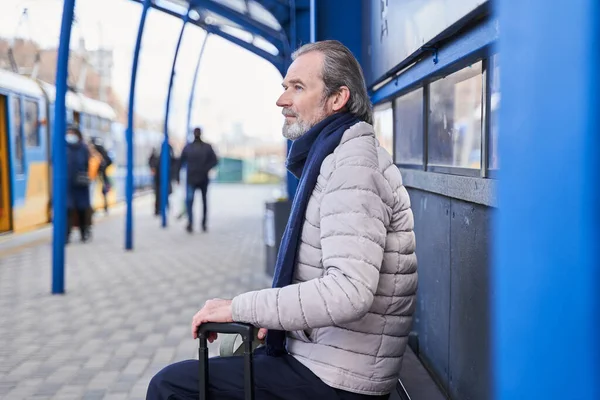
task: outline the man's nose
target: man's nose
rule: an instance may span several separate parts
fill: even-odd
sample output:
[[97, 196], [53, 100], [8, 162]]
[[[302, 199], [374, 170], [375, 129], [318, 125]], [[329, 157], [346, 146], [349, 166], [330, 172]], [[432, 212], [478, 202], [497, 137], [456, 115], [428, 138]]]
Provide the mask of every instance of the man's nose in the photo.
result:
[[286, 108], [291, 106], [291, 98], [285, 91], [278, 99], [276, 103], [277, 106]]

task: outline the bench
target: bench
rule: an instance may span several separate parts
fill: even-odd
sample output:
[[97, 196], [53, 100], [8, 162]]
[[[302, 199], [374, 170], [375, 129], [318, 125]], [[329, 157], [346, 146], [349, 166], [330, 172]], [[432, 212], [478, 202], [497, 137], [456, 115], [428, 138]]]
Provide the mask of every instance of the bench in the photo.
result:
[[396, 391], [390, 396], [390, 400], [447, 400], [447, 398], [438, 387], [433, 379], [413, 351], [410, 346], [406, 346], [400, 377], [396, 386]]
[[[403, 360], [403, 363], [399, 379], [396, 386], [396, 390], [392, 393], [389, 400], [447, 400], [447, 397], [444, 395], [426, 369], [415, 354], [410, 346], [407, 345]], [[239, 346], [241, 343], [241, 336], [251, 325], [238, 323], [222, 324], [211, 323], [203, 325], [201, 330], [230, 334], [221, 336], [220, 356], [240, 355], [244, 354], [244, 346]], [[259, 343], [255, 336], [254, 339], [250, 345], [253, 350]], [[254, 336], [258, 333], [258, 329], [249, 329], [250, 335]], [[207, 325], [210, 326], [207, 330]]]

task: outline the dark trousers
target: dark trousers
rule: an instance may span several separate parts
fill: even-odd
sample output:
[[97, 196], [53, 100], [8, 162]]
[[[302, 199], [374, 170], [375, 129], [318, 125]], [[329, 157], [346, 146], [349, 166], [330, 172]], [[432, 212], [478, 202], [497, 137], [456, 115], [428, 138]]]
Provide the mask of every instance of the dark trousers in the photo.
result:
[[203, 209], [202, 227], [206, 229], [207, 223], [207, 194], [209, 181], [207, 180], [197, 184], [187, 185], [186, 196], [186, 205], [188, 217], [188, 226], [192, 227], [193, 223], [193, 205], [194, 197], [196, 190], [200, 190], [202, 195]]
[[[378, 396], [369, 396], [352, 393], [332, 388], [324, 383], [307, 368], [291, 356], [271, 357], [266, 355], [264, 348], [260, 348], [255, 351], [254, 358], [254, 376], [256, 400], [387, 400], [390, 395]], [[199, 399], [199, 360], [189, 360], [170, 365], [159, 372], [152, 378], [148, 388], [146, 400], [176, 400]], [[244, 368], [242, 355], [223, 358], [209, 358], [209, 400], [244, 400]]]
[[83, 209], [69, 208], [67, 214], [68, 223], [67, 224], [67, 240], [69, 240], [72, 228], [72, 224], [77, 221], [81, 234], [81, 238], [86, 241], [88, 237], [88, 231], [87, 210]]
[[[161, 209], [161, 193], [160, 184], [156, 183], [154, 187], [155, 200], [154, 205], [154, 211], [155, 215], [160, 215]], [[168, 210], [169, 204], [169, 196], [170, 192], [169, 191], [167, 198], [166, 207]]]

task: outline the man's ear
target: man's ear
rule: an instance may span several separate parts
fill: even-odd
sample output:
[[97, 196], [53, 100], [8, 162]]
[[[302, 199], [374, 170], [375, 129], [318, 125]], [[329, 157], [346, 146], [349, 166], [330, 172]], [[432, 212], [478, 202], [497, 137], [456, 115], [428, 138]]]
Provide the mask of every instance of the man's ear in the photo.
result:
[[331, 106], [333, 111], [337, 112], [343, 109], [346, 105], [349, 100], [350, 92], [349, 88], [345, 86], [341, 86], [336, 93], [331, 96], [330, 101]]

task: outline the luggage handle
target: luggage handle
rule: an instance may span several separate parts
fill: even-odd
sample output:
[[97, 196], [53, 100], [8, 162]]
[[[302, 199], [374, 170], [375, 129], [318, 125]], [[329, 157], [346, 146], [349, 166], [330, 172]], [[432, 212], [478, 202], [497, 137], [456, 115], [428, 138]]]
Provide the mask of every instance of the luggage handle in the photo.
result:
[[244, 343], [244, 378], [245, 400], [254, 400], [253, 370], [252, 347], [254, 336], [254, 326], [249, 324], [239, 323], [234, 322], [232, 323], [207, 323], [203, 324], [198, 327], [199, 348], [199, 361], [200, 365], [199, 372], [199, 400], [208, 400], [208, 351], [207, 340], [210, 333], [240, 334]]

